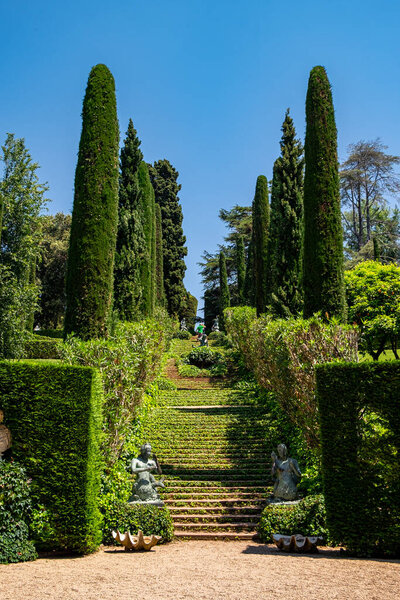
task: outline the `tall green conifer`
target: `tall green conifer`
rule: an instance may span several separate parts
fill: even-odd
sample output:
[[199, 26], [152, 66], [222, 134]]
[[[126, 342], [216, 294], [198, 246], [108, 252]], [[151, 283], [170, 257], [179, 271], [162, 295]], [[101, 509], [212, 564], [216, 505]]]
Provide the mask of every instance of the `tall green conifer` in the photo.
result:
[[245, 273], [246, 269], [245, 260], [245, 249], [244, 245], [243, 236], [239, 235], [236, 240], [236, 264], [237, 276], [238, 298], [238, 305], [244, 305], [245, 301], [244, 289], [245, 281]]
[[247, 253], [246, 267], [245, 271], [244, 294], [245, 305], [246, 304], [253, 307], [255, 306], [255, 285], [254, 262], [254, 234], [253, 232], [249, 243]]
[[116, 107], [115, 86], [113, 76], [105, 65], [100, 64], [92, 68], [88, 81], [82, 112], [82, 129], [75, 178], [75, 188], [66, 282], [66, 292], [67, 304], [65, 320], [65, 334], [74, 332], [83, 339], [100, 337], [106, 335], [106, 325], [111, 306], [113, 283], [113, 273], [118, 215], [118, 155], [119, 133]]
[[114, 306], [122, 320], [133, 321], [141, 316], [142, 283], [141, 276], [141, 263], [146, 260], [146, 247], [143, 229], [141, 206], [142, 202], [142, 192], [139, 185], [138, 170], [143, 157], [140, 147], [140, 140], [130, 118], [124, 145], [121, 150], [120, 163], [118, 228], [114, 275]]
[[150, 180], [148, 167], [146, 163], [142, 161], [139, 166], [138, 173], [139, 187], [141, 191], [140, 199], [141, 203], [140, 211], [143, 228], [145, 244], [145, 248], [143, 253], [140, 267], [142, 288], [141, 313], [146, 316], [152, 316], [154, 309], [155, 275], [155, 208], [154, 191]]
[[345, 318], [345, 300], [343, 266], [343, 248], [340, 203], [337, 149], [337, 133], [330, 84], [323, 66], [315, 66], [310, 73], [306, 102], [305, 174], [304, 187], [304, 253], [303, 274], [304, 296], [304, 315], [308, 317], [318, 311], [330, 317]]
[[268, 299], [268, 292], [267, 288], [268, 280], [268, 241], [269, 223], [268, 182], [265, 176], [260, 175], [257, 179], [253, 208], [254, 264], [255, 292], [255, 304], [258, 315], [265, 312]]
[[160, 206], [157, 202], [155, 205], [156, 225], [156, 274], [155, 278], [156, 292], [156, 304], [160, 306], [164, 306], [165, 302], [164, 282], [163, 265], [163, 248], [162, 227], [161, 210]]
[[288, 109], [282, 126], [281, 155], [275, 162], [273, 172], [273, 179], [271, 197], [271, 214], [269, 244], [269, 251], [270, 303], [275, 314], [282, 317], [298, 314], [302, 307], [302, 252], [303, 230], [303, 173], [304, 165], [302, 144], [295, 138], [296, 134], [292, 119]]
[[163, 242], [163, 252], [164, 286], [168, 311], [170, 315], [180, 316], [185, 304], [186, 292], [183, 282], [184, 274], [186, 269], [184, 258], [188, 252], [185, 245], [186, 239], [183, 234], [182, 223], [183, 217], [178, 195], [181, 186], [176, 182], [179, 174], [166, 159], [155, 162], [150, 169], [151, 180], [154, 188], [156, 202], [161, 206]]
[[225, 330], [224, 310], [230, 306], [230, 295], [228, 283], [227, 278], [227, 273], [225, 256], [222, 251], [219, 256], [219, 269], [220, 285], [219, 308], [219, 326], [221, 330]]

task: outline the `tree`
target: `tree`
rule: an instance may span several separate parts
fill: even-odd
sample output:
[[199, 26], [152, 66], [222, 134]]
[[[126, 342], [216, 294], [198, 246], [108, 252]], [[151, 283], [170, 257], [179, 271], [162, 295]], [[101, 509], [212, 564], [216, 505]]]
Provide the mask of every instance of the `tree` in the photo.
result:
[[377, 139], [373, 141], [360, 141], [348, 147], [349, 156], [341, 166], [340, 176], [342, 204], [349, 207], [349, 211], [343, 213], [345, 229], [345, 239], [350, 249], [357, 252], [361, 250], [362, 246], [372, 239], [378, 229], [382, 229], [382, 224], [384, 220], [383, 213], [387, 205], [387, 196], [400, 192], [400, 178], [394, 171], [394, 166], [400, 164], [400, 157], [389, 155], [384, 151], [388, 148]]
[[145, 248], [142, 254], [140, 266], [142, 294], [141, 305], [141, 312], [144, 316], [151, 317], [154, 311], [155, 299], [155, 229], [156, 225], [155, 220], [155, 200], [154, 191], [150, 180], [148, 167], [146, 163], [142, 161], [139, 166], [138, 173], [139, 187], [141, 191], [140, 198], [140, 215], [143, 227]]
[[245, 247], [247, 248], [251, 238], [252, 228], [252, 206], [246, 206], [234, 205], [230, 210], [222, 209], [219, 212], [219, 217], [226, 225], [230, 231], [225, 238], [225, 242], [228, 244], [234, 244], [239, 236], [243, 237]]
[[193, 296], [190, 292], [186, 292], [185, 305], [181, 314], [182, 318], [185, 319], [187, 325], [189, 329], [194, 330], [197, 313], [198, 302], [197, 298]]
[[271, 216], [268, 258], [270, 266], [269, 270], [271, 299], [271, 305], [274, 313], [279, 316], [289, 316], [298, 314], [302, 307], [302, 289], [301, 280], [303, 229], [303, 174], [304, 164], [302, 143], [296, 139], [296, 134], [292, 119], [287, 109], [282, 127], [281, 154], [274, 164], [271, 200]]
[[239, 305], [243, 305], [245, 301], [244, 298], [244, 294], [245, 274], [246, 270], [245, 259], [245, 249], [244, 245], [243, 236], [239, 235], [237, 239], [236, 244], [236, 260], [237, 282], [237, 296]]
[[115, 87], [113, 76], [105, 65], [99, 64], [91, 69], [83, 103], [82, 120], [82, 129], [75, 178], [75, 188], [66, 282], [66, 294], [67, 302], [64, 329], [65, 335], [73, 332], [83, 339], [102, 337], [107, 334], [107, 322], [110, 313], [113, 287], [113, 274], [118, 218], [118, 154], [119, 134], [116, 108]]
[[206, 288], [204, 294], [204, 320], [206, 328], [209, 332], [211, 330], [214, 319], [218, 316], [220, 312], [219, 305], [220, 296], [219, 287], [214, 287]]
[[162, 226], [161, 209], [159, 204], [155, 203], [156, 227], [156, 271], [155, 275], [156, 295], [156, 304], [160, 306], [164, 306], [165, 302], [164, 280], [163, 265], [163, 247]]
[[39, 310], [35, 316], [35, 323], [44, 329], [61, 328], [65, 312], [65, 281], [69, 240], [71, 224], [71, 215], [58, 213], [54, 215], [41, 216], [41, 224], [42, 238], [40, 244], [40, 260], [38, 261], [37, 272], [40, 288]]
[[380, 355], [384, 350], [387, 343], [390, 343], [396, 358], [400, 358], [397, 351], [400, 328], [400, 267], [394, 264], [384, 265], [376, 261], [364, 261], [345, 273], [346, 290], [349, 309], [349, 321], [357, 324], [360, 328], [361, 340], [361, 347], [371, 355], [374, 360], [378, 360]]
[[345, 301], [343, 271], [343, 242], [341, 222], [337, 148], [337, 136], [330, 84], [324, 68], [319, 65], [311, 69], [306, 100], [305, 174], [304, 185], [304, 251], [303, 274], [304, 296], [304, 316], [309, 317], [314, 313], [321, 311], [323, 315], [345, 319]]
[[268, 299], [267, 281], [268, 283], [268, 243], [269, 223], [270, 217], [269, 213], [268, 192], [268, 182], [265, 176], [260, 175], [257, 180], [252, 212], [253, 216], [254, 248], [254, 264], [255, 286], [255, 303], [258, 315], [265, 312]]
[[254, 269], [255, 265], [254, 246], [254, 234], [253, 234], [250, 241], [248, 248], [245, 274], [244, 291], [244, 299], [246, 304], [252, 307], [255, 307], [255, 273]]
[[185, 245], [186, 239], [183, 233], [182, 224], [183, 216], [178, 194], [181, 187], [177, 182], [179, 174], [167, 159], [156, 161], [149, 169], [151, 181], [154, 189], [156, 202], [160, 205], [162, 220], [164, 286], [168, 311], [170, 315], [180, 315], [184, 305], [186, 293], [183, 283], [184, 274], [186, 269], [184, 258], [187, 254], [187, 249]]
[[219, 303], [219, 326], [221, 330], [225, 330], [225, 325], [224, 310], [230, 306], [230, 296], [227, 278], [225, 255], [222, 251], [219, 256], [219, 267], [220, 283], [219, 290], [220, 288]]
[[126, 135], [120, 156], [119, 201], [118, 216], [118, 228], [116, 244], [114, 275], [114, 306], [121, 320], [133, 321], [141, 317], [142, 286], [141, 266], [147, 259], [146, 248], [141, 211], [141, 198], [142, 192], [139, 185], [138, 170], [143, 157], [140, 147], [140, 140], [130, 118]]

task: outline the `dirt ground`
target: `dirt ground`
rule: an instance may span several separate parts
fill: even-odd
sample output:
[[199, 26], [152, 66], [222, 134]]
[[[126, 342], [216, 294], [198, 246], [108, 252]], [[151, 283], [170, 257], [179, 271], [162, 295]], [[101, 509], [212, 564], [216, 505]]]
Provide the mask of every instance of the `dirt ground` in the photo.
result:
[[179, 541], [167, 545], [154, 547], [150, 552], [128, 553], [118, 548], [104, 548], [96, 554], [84, 557], [41, 558], [35, 562], [0, 566], [0, 600], [112, 600], [116, 599], [139, 600], [201, 600], [205, 599], [222, 600], [272, 600], [286, 598], [290, 600], [394, 600], [400, 598], [400, 560], [361, 560], [344, 557], [337, 551], [322, 548], [317, 555], [293, 555], [280, 552], [274, 547], [251, 542]]

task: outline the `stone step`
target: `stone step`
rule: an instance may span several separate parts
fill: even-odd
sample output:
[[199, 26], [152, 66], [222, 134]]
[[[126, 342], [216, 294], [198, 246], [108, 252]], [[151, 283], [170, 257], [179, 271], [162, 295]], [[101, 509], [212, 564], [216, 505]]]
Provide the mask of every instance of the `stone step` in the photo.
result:
[[188, 480], [174, 479], [170, 478], [167, 482], [168, 487], [176, 488], [178, 486], [190, 489], [193, 487], [219, 487], [229, 489], [233, 487], [255, 488], [268, 489], [272, 487], [270, 485], [261, 484], [251, 479], [241, 480], [226, 480], [222, 481], [214, 480]]
[[178, 530], [176, 529], [174, 533], [175, 538], [179, 539], [188, 540], [238, 540], [249, 540], [258, 541], [258, 536], [257, 531], [241, 532], [212, 532], [208, 531], [204, 532], [198, 531], [194, 532]]
[[246, 524], [255, 527], [259, 521], [260, 515], [234, 514], [206, 515], [208, 514], [190, 514], [181, 513], [172, 515], [174, 523], [176, 522], [180, 524], [188, 522], [191, 524], [202, 525], [206, 526], [211, 525], [235, 524], [237, 523], [241, 525]]
[[[252, 507], [257, 499], [251, 498], [246, 499], [242, 498], [207, 498], [185, 499], [166, 499], [162, 499], [169, 508], [172, 506], [180, 508], [187, 506], [190, 502], [190, 506], [205, 507], [212, 507], [210, 506], [220, 507], [247, 506], [249, 502]], [[260, 499], [259, 508], [261, 511], [267, 504], [267, 499]]]
[[[209, 515], [236, 514], [228, 511], [235, 511], [235, 506], [210, 506], [205, 505], [195, 506], [171, 506], [169, 508], [171, 515], [192, 514], [196, 516], [199, 514], [203, 516]], [[248, 514], [260, 515], [262, 507], [253, 504], [246, 506], [238, 506], [236, 510], [241, 511], [241, 514], [250, 515]]]
[[236, 532], [241, 532], [239, 531], [248, 532], [255, 531], [254, 524], [245, 522], [229, 523], [230, 522], [222, 523], [207, 523], [205, 524], [193, 522], [175, 522], [174, 520], [174, 525], [177, 531], [188, 531], [195, 532], [205, 530], [211, 531]]

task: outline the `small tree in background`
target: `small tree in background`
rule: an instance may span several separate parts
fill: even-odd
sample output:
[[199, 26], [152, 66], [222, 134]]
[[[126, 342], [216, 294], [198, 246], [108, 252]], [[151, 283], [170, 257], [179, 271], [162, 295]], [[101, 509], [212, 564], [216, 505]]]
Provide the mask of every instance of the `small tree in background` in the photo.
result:
[[255, 289], [255, 304], [258, 314], [265, 312], [268, 299], [267, 281], [268, 283], [268, 239], [269, 223], [268, 182], [265, 176], [260, 175], [257, 179], [254, 201], [253, 202], [253, 224], [254, 246], [254, 267]]
[[67, 270], [66, 287], [67, 306], [64, 327], [65, 334], [75, 332], [80, 338], [87, 339], [105, 336], [107, 332], [107, 321], [110, 313], [113, 287], [113, 274], [118, 218], [118, 156], [119, 134], [116, 106], [114, 78], [105, 65], [100, 64], [92, 68], [88, 81], [82, 112], [82, 129], [75, 178], [75, 189]]
[[316, 66], [311, 70], [306, 101], [305, 173], [304, 188], [304, 251], [303, 274], [304, 296], [304, 315], [308, 317], [317, 312], [345, 319], [345, 301], [343, 267], [343, 241], [341, 221], [337, 150], [337, 135], [331, 89], [325, 70], [322, 66]]
[[219, 307], [219, 325], [221, 330], [225, 330], [225, 325], [224, 310], [230, 306], [230, 295], [227, 278], [227, 274], [225, 256], [221, 251], [219, 259], [220, 286]]
[[268, 258], [270, 266], [269, 273], [270, 280], [271, 304], [273, 312], [279, 316], [288, 316], [298, 314], [302, 307], [302, 287], [301, 283], [302, 273], [303, 211], [303, 173], [304, 165], [302, 144], [295, 138], [296, 134], [292, 119], [288, 109], [282, 126], [281, 155], [275, 162], [274, 166], [271, 199], [271, 215]]
[[245, 296], [244, 292], [246, 267], [245, 262], [245, 250], [243, 238], [240, 234], [237, 239], [236, 244], [236, 258], [237, 280], [237, 288], [238, 304], [242, 306], [245, 302]]

